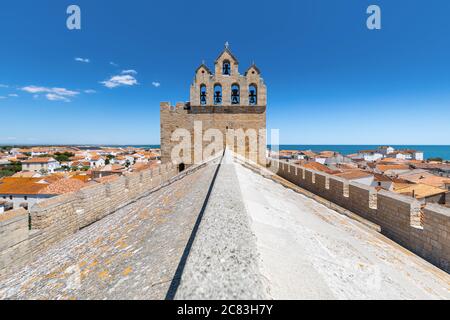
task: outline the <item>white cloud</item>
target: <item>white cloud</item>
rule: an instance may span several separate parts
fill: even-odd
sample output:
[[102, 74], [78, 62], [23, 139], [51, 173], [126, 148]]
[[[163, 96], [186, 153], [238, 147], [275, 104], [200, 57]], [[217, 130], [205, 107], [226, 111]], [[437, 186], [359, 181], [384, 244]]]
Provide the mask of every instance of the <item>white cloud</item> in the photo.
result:
[[138, 84], [137, 79], [130, 75], [117, 75], [112, 77], [108, 80], [101, 82], [104, 86], [111, 89], [111, 88], [115, 88], [121, 86], [133, 86]]
[[130, 74], [137, 75], [137, 71], [135, 70], [132, 69], [128, 70], [124, 70], [123, 69], [122, 74]]
[[35, 93], [48, 92], [49, 89], [44, 87], [32, 86], [27, 86], [22, 88], [21, 89], [21, 90], [29, 93]]
[[46, 98], [51, 101], [60, 101], [69, 102], [71, 101], [67, 98], [63, 96], [58, 95], [53, 93], [48, 93], [47, 95], [46, 93]]
[[113, 62], [110, 62], [110, 66], [111, 65], [115, 67], [118, 67], [119, 65]]
[[12, 97], [19, 97], [19, 95], [17, 94], [10, 94], [7, 96]]
[[85, 63], [90, 63], [90, 59], [77, 57], [76, 59], [75, 57], [75, 61]]
[[161, 86], [160, 82], [152, 82], [152, 85], [157, 88]]
[[62, 101], [71, 102], [70, 98], [72, 98], [80, 94], [79, 93], [79, 92], [71, 90], [69, 90], [65, 88], [51, 88], [35, 86], [27, 86], [20, 89], [21, 90], [29, 93], [34, 94], [33, 98], [37, 98], [40, 96], [37, 94], [45, 94], [46, 98], [51, 101]]
[[97, 92], [96, 90], [89, 89], [84, 91], [86, 94], [93, 94]]

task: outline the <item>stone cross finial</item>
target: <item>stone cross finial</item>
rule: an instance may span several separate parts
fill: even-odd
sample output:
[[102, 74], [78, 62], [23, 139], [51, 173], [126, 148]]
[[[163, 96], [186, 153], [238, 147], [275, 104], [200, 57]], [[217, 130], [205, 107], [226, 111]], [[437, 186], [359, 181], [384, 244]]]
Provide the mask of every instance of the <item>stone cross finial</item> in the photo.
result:
[[225, 44], [225, 48], [228, 49], [229, 49], [229, 44], [228, 40]]

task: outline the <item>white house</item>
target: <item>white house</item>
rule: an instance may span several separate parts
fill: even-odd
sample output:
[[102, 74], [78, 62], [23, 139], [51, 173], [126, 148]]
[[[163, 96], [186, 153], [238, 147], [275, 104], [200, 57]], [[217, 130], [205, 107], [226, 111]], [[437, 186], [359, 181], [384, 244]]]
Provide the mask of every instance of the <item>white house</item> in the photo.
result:
[[385, 156], [382, 153], [376, 150], [362, 150], [364, 151], [359, 151], [358, 156], [360, 158], [367, 162], [373, 162], [381, 159]]
[[53, 173], [56, 169], [60, 168], [60, 165], [58, 161], [53, 158], [31, 158], [31, 159], [23, 161], [22, 162], [22, 170], [25, 171], [32, 171], [36, 172], [45, 171], [49, 173]]
[[42, 201], [48, 199], [54, 195], [43, 194], [39, 193], [43, 190], [48, 186], [48, 183], [42, 181], [38, 178], [26, 179], [28, 178], [6, 178], [0, 185], [0, 202], [4, 202], [4, 206], [9, 206], [14, 210], [22, 207], [25, 208], [31, 208], [35, 204]]
[[393, 147], [389, 146], [382, 146], [378, 148], [379, 152], [383, 154], [385, 156], [386, 156], [395, 152], [395, 149]]
[[105, 166], [105, 158], [98, 156], [94, 156], [89, 160], [90, 164], [90, 167], [93, 168], [100, 168]]
[[414, 160], [423, 161], [424, 159], [424, 153], [421, 151], [414, 151], [413, 154], [413, 158]]
[[422, 151], [410, 150], [401, 150], [394, 153], [396, 159], [407, 160], [414, 160], [423, 161], [424, 159], [424, 154]]
[[399, 151], [395, 153], [395, 158], [401, 160], [410, 160], [412, 159], [412, 155], [408, 153]]
[[327, 158], [319, 156], [316, 156], [314, 159], [314, 161], [323, 165], [324, 165], [327, 159]]

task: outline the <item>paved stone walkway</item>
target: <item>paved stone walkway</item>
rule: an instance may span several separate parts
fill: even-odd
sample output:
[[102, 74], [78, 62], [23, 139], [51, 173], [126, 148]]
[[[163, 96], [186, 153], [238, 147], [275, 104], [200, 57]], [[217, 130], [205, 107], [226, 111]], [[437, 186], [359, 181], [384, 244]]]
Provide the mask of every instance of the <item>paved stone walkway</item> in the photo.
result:
[[379, 233], [308, 198], [259, 175], [237, 163], [235, 166], [244, 203], [251, 220], [251, 227], [256, 236], [258, 252], [260, 253], [260, 271], [269, 290], [269, 296], [276, 299], [450, 299], [450, 275], [396, 244]]
[[176, 270], [206, 196], [216, 165], [208, 166], [126, 207], [77, 233], [69, 238], [57, 244], [25, 268], [6, 279], [0, 279], [0, 299], [164, 299]]

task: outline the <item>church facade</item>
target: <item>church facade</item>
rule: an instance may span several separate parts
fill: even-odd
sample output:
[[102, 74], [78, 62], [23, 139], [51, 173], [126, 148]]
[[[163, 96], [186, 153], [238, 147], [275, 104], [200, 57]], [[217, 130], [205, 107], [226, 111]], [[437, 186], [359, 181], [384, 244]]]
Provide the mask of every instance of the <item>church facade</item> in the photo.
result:
[[[262, 163], [266, 155], [266, 123], [267, 91], [259, 69], [254, 63], [241, 75], [239, 71], [239, 62], [226, 44], [225, 48], [215, 61], [213, 73], [204, 62], [196, 69], [194, 80], [190, 88], [190, 101], [186, 103], [177, 103], [174, 107], [165, 101], [160, 104], [161, 132], [161, 154], [163, 163], [172, 162], [184, 167], [200, 161], [196, 155], [194, 151], [205, 150], [211, 142], [211, 138], [208, 132], [212, 129], [222, 134], [221, 149], [227, 147], [252, 160]], [[180, 143], [176, 132], [181, 129], [190, 133], [190, 142], [185, 152], [190, 155], [191, 160], [177, 160], [173, 156], [175, 150]], [[214, 150], [218, 153], [222, 150]]]

